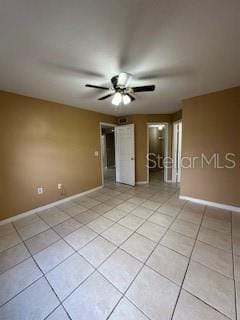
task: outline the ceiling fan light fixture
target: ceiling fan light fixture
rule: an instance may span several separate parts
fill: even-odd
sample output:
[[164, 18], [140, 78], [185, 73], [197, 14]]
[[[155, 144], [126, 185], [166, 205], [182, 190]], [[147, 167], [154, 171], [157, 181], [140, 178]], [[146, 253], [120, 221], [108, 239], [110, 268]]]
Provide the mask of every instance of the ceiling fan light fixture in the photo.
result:
[[130, 97], [127, 95], [123, 95], [123, 101], [124, 105], [126, 105], [130, 103], [131, 101]]
[[121, 103], [122, 99], [122, 97], [121, 93], [117, 92], [114, 94], [114, 96], [112, 100], [112, 104], [117, 106]]

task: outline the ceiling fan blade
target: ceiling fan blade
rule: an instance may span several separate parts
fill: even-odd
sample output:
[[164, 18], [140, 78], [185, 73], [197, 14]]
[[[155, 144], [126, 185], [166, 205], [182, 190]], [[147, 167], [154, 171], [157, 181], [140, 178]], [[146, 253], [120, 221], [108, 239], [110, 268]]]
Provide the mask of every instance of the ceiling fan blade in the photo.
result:
[[98, 99], [99, 100], [104, 100], [114, 95], [114, 93], [110, 94], [109, 94]]
[[131, 101], [132, 102], [136, 100], [135, 97], [128, 93], [126, 94], [130, 97]]
[[108, 90], [110, 89], [107, 87], [98, 86], [89, 84], [84, 85], [87, 87], [99, 89]]
[[134, 87], [130, 88], [134, 91], [132, 92], [141, 92], [154, 91], [155, 89], [155, 85], [149, 85], [147, 86]]

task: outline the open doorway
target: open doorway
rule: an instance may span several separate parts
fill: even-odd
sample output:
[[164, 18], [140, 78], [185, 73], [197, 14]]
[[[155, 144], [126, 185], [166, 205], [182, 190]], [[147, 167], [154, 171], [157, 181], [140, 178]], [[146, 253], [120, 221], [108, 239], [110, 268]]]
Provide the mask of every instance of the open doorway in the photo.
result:
[[115, 125], [112, 124], [102, 123], [100, 125], [101, 151], [101, 155], [102, 171], [102, 183], [104, 184], [114, 182], [116, 181], [116, 173], [115, 152]]
[[167, 168], [164, 167], [164, 158], [167, 158], [168, 152], [168, 123], [147, 123], [147, 151], [148, 155], [147, 160], [148, 161], [147, 166], [147, 178], [148, 182], [154, 180], [159, 181], [163, 181], [168, 182], [168, 175]]
[[178, 121], [173, 123], [173, 158], [172, 177], [172, 182], [179, 183], [180, 183], [181, 179], [181, 161], [182, 141], [182, 122], [180, 121]]

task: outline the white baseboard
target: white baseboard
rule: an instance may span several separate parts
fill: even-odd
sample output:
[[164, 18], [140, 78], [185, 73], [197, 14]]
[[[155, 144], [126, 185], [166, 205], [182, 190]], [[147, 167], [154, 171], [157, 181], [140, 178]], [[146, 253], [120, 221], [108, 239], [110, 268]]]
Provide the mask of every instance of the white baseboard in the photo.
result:
[[90, 189], [81, 193], [76, 194], [65, 198], [48, 204], [40, 207], [35, 208], [25, 212], [18, 214], [14, 216], [0, 221], [0, 225], [6, 224], [28, 216], [37, 212], [45, 210], [61, 204], [79, 197], [79, 196], [83, 196], [96, 191], [104, 187], [102, 185], [95, 188], [91, 189]]
[[136, 185], [148, 184], [150, 182], [146, 181], [136, 181]]
[[209, 201], [196, 198], [180, 195], [179, 198], [183, 200], [185, 200], [199, 204], [205, 205], [208, 206], [216, 207], [217, 208], [226, 210], [236, 212], [240, 212], [240, 207], [238, 207], [230, 205], [219, 203]]

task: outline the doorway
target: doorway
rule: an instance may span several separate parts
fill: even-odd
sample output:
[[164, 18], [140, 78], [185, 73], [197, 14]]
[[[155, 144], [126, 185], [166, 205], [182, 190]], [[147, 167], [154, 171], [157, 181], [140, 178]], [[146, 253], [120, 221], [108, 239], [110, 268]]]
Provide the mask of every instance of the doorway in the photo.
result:
[[148, 123], [147, 126], [147, 182], [155, 180], [156, 181], [161, 181], [168, 182], [168, 174], [167, 167], [165, 167], [165, 163], [164, 159], [166, 159], [168, 155], [168, 123]]
[[172, 177], [172, 181], [176, 183], [180, 183], [181, 179], [181, 162], [182, 142], [182, 121], [178, 121], [173, 123], [173, 158]]
[[116, 172], [115, 151], [115, 125], [113, 124], [101, 123], [100, 126], [101, 157], [102, 169], [102, 182], [103, 186], [105, 184], [112, 183], [116, 182]]

